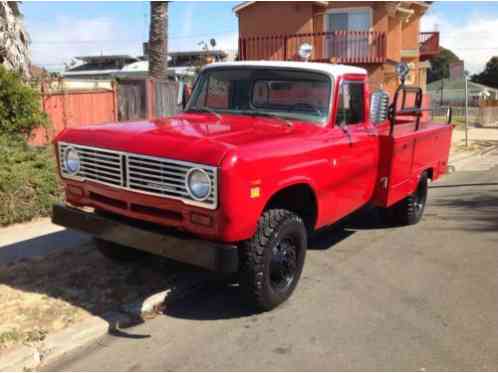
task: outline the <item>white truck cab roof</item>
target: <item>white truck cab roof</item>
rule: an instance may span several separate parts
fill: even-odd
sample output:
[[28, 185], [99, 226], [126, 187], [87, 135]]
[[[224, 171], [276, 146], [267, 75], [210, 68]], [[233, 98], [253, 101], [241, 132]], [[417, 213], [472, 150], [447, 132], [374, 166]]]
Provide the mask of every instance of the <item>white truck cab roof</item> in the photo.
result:
[[285, 68], [312, 71], [324, 73], [333, 78], [347, 74], [358, 74], [367, 75], [367, 71], [365, 69], [353, 66], [345, 65], [324, 63], [306, 62], [280, 61], [236, 61], [232, 62], [222, 62], [209, 64], [204, 66], [203, 71], [214, 68], [233, 67], [238, 67], [242, 68], [247, 67], [256, 67], [279, 68]]

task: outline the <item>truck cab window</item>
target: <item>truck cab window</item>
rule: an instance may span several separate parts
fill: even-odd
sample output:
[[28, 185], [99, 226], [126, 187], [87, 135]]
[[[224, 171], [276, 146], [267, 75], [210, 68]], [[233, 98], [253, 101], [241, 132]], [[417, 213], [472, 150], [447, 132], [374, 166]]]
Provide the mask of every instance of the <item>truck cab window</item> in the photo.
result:
[[337, 112], [337, 118], [336, 120], [337, 124], [353, 125], [362, 123], [364, 120], [363, 116], [364, 102], [364, 83], [360, 82], [344, 81], [341, 86], [339, 97], [339, 104]]
[[187, 110], [210, 110], [218, 113], [251, 116], [275, 116], [291, 120], [295, 120], [322, 125], [327, 122], [329, 114], [330, 95], [332, 83], [331, 79], [324, 74], [308, 71], [298, 71], [290, 69], [242, 68], [232, 68], [221, 71], [213, 69], [202, 73], [192, 95]]
[[230, 81], [223, 79], [220, 77], [212, 76], [207, 82], [207, 93], [205, 97], [205, 106], [215, 109], [229, 109], [229, 103]]

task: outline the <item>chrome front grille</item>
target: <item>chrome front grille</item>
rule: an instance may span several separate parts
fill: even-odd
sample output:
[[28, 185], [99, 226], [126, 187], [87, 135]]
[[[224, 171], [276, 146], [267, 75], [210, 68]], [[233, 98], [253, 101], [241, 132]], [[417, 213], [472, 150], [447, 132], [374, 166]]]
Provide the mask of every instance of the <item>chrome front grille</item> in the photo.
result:
[[[88, 180], [113, 186], [132, 191], [153, 195], [181, 200], [188, 204], [213, 209], [217, 207], [217, 191], [218, 179], [217, 168], [193, 163], [129, 153], [69, 144], [65, 143], [59, 143], [60, 166], [62, 177], [83, 181]], [[193, 199], [188, 190], [186, 184], [187, 173], [195, 167], [203, 170], [211, 177], [211, 192], [207, 199], [200, 201]], [[81, 161], [81, 170], [75, 175], [71, 175], [64, 167], [64, 153], [69, 146], [78, 151]]]
[[[66, 177], [70, 178], [90, 180], [103, 183], [114, 186], [123, 186], [123, 157], [120, 153], [83, 146], [59, 143], [59, 154], [61, 174]], [[65, 151], [70, 147], [75, 148], [80, 156], [81, 162], [80, 171], [75, 175], [71, 175], [66, 169], [63, 160]]]

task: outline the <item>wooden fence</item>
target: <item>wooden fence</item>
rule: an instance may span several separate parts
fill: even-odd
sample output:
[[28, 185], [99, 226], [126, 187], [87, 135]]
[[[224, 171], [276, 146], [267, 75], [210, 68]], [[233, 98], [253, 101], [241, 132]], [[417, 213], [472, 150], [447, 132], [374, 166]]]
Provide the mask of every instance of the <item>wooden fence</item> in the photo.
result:
[[130, 79], [126, 80], [120, 80], [118, 88], [118, 120], [120, 121], [137, 120], [142, 119], [147, 117], [147, 93], [146, 91], [147, 81], [143, 79]]
[[152, 79], [129, 79], [113, 84], [111, 89], [79, 90], [68, 90], [64, 89], [58, 90], [48, 89], [49, 85], [46, 81], [41, 85], [42, 101], [43, 110], [48, 114], [51, 124], [49, 129], [38, 128], [31, 134], [30, 145], [44, 145], [50, 142], [60, 131], [67, 128], [121, 121], [152, 119], [159, 117], [177, 114], [179, 108], [177, 104], [178, 96], [178, 82], [160, 81]]
[[44, 145], [48, 143], [61, 131], [66, 128], [77, 127], [88, 124], [96, 124], [117, 121], [117, 112], [116, 87], [114, 86], [110, 89], [82, 90], [52, 90], [47, 88], [48, 84], [42, 83], [41, 88], [43, 109], [48, 115], [50, 119], [50, 125], [48, 129], [40, 128], [34, 130], [30, 139], [30, 144], [35, 145]]
[[171, 115], [176, 113], [181, 108], [178, 102], [179, 87], [178, 83], [170, 81], [163, 81], [157, 80], [151, 82], [154, 90], [155, 113], [154, 113], [156, 117], [161, 117]]

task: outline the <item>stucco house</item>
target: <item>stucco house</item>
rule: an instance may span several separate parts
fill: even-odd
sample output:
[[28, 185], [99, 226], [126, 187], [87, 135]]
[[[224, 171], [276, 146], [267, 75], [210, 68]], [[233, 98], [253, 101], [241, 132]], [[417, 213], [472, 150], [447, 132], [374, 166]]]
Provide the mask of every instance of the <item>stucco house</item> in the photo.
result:
[[426, 76], [429, 65], [426, 60], [439, 53], [439, 32], [420, 32], [420, 19], [430, 6], [430, 2], [416, 1], [409, 2], [339, 1], [277, 2], [250, 1], [240, 3], [233, 9], [238, 18], [239, 26], [239, 60], [298, 60], [298, 50], [300, 45], [306, 42], [314, 46], [310, 61], [350, 64], [368, 69], [371, 88], [382, 87], [392, 93], [399, 82], [394, 68], [397, 63], [403, 61], [408, 63], [411, 69], [407, 82], [426, 87]]

